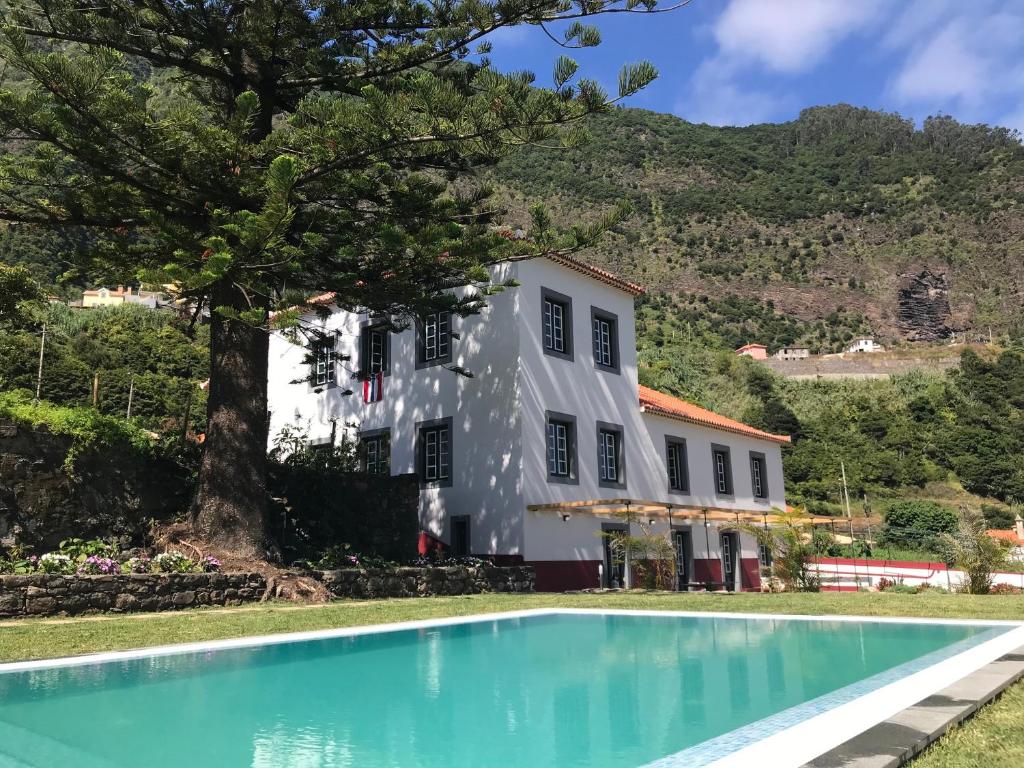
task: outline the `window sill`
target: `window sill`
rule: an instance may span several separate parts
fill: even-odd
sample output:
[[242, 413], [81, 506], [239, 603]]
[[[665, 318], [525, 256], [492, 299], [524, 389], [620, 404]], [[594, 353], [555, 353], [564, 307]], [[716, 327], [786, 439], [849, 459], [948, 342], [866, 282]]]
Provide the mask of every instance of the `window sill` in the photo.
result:
[[564, 352], [560, 352], [544, 347], [542, 352], [547, 356], [552, 357], [570, 362], [574, 362], [574, 357], [572, 351]]
[[443, 358], [438, 358], [427, 361], [423, 361], [417, 360], [415, 367], [416, 370], [421, 370], [451, 364], [452, 360], [450, 355]]
[[570, 476], [560, 476], [547, 474], [547, 482], [551, 484], [570, 485], [578, 485], [579, 481], [578, 477]]

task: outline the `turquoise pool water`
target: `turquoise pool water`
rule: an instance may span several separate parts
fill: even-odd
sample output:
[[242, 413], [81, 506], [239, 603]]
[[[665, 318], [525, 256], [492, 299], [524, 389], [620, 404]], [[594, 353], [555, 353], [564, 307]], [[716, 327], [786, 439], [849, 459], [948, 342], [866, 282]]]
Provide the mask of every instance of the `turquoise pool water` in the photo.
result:
[[262, 768], [518, 766], [639, 766], [690, 747], [932, 653], [980, 642], [999, 630], [980, 626], [662, 616], [552, 614], [347, 637], [0, 674], [0, 766], [182, 768], [251, 766]]

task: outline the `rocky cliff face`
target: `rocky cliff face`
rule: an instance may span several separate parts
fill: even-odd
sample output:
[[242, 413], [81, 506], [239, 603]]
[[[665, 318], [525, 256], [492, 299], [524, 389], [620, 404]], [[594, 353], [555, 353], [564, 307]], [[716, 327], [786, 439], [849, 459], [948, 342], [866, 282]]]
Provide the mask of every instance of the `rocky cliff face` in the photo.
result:
[[146, 530], [150, 519], [164, 520], [187, 508], [191, 487], [186, 473], [172, 462], [154, 459], [127, 452], [107, 452], [76, 457], [73, 472], [64, 465], [71, 442], [67, 438], [10, 424], [0, 424], [0, 542], [19, 543], [38, 550], [54, 549], [63, 538], [125, 536], [137, 541]]
[[919, 272], [903, 275], [898, 293], [897, 321], [906, 338], [913, 341], [936, 341], [948, 338], [952, 330], [949, 325], [950, 319], [950, 307], [948, 297], [948, 284], [945, 274], [933, 272], [926, 269]]

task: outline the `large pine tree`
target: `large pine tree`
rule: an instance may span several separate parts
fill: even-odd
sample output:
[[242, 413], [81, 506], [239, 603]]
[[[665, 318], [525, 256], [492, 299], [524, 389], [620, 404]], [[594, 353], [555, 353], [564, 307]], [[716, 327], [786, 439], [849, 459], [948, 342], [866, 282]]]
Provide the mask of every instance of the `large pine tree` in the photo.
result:
[[[11, 151], [0, 161], [0, 219], [51, 226], [88, 226], [94, 235], [90, 259], [107, 273], [178, 285], [183, 294], [211, 312], [211, 363], [207, 439], [192, 519], [198, 533], [245, 554], [265, 554], [268, 328], [274, 313], [310, 291], [333, 291], [338, 307], [366, 307], [403, 320], [444, 303], [457, 313], [475, 312], [490, 289], [486, 265], [502, 258], [583, 246], [598, 234], [601, 223], [555, 238], [546, 233], [528, 240], [502, 237], [485, 192], [474, 186], [472, 170], [528, 143], [575, 141], [579, 119], [639, 90], [656, 75], [648, 63], [624, 67], [616, 98], [610, 98], [592, 81], [577, 79], [575, 62], [559, 57], [549, 87], [537, 87], [530, 73], [500, 74], [488, 64], [490, 33], [521, 24], [565, 30], [559, 41], [568, 48], [597, 45], [599, 34], [578, 20], [601, 13], [654, 12], [654, 0], [197, 0], [8, 0], [1, 5], [0, 55], [18, 80], [0, 92], [0, 124]], [[475, 296], [456, 302], [448, 289], [458, 285], [477, 285]]]

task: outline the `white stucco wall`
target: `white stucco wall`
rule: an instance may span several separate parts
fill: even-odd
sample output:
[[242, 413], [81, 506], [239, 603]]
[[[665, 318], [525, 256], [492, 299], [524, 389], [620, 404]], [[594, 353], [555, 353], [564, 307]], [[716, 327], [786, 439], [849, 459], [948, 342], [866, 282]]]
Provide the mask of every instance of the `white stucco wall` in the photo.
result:
[[[361, 382], [352, 376], [359, 367], [359, 333], [367, 315], [335, 311], [322, 323], [324, 330], [337, 332], [337, 386], [317, 392], [311, 387], [305, 349], [276, 336], [271, 338], [269, 379], [271, 443], [285, 424], [297, 424], [314, 443], [329, 440], [334, 420], [338, 434], [390, 428], [392, 474], [416, 472], [416, 423], [441, 418], [452, 418], [452, 486], [421, 491], [421, 526], [450, 543], [450, 517], [470, 514], [471, 551], [475, 554], [523, 554], [527, 560], [603, 560], [602, 524], [622, 524], [621, 518], [575, 512], [567, 522], [553, 512], [526, 512], [528, 504], [620, 498], [673, 502], [686, 506], [768, 511], [785, 504], [780, 445], [641, 412], [638, 400], [634, 299], [630, 294], [543, 258], [496, 267], [495, 280], [518, 279], [520, 286], [493, 297], [481, 317], [452, 318], [452, 363], [474, 372], [469, 379], [438, 366], [416, 370], [415, 329], [391, 335], [390, 374], [385, 378], [383, 402], [363, 403]], [[549, 411], [573, 415], [576, 425], [577, 483], [549, 483], [546, 456], [546, 418]], [[542, 341], [542, 287], [572, 298], [572, 361], [544, 354]], [[625, 487], [603, 487], [598, 483], [597, 422], [619, 425], [623, 428]], [[617, 315], [619, 374], [597, 369], [593, 359], [591, 307]], [[690, 489], [688, 494], [669, 493], [665, 460], [665, 435], [686, 439]], [[735, 495], [721, 498], [714, 493], [711, 443], [730, 447]], [[752, 498], [749, 451], [764, 453], [768, 468], [769, 501]], [[719, 558], [718, 530], [713, 525], [706, 547], [703, 522], [692, 522], [693, 558]], [[743, 536], [740, 557], [758, 556], [753, 538]], [[657, 522], [654, 532], [668, 531], [668, 522]]]
[[[308, 431], [311, 442], [327, 441], [331, 434], [331, 419], [337, 419], [339, 440], [343, 428], [353, 438], [361, 431], [390, 428], [392, 475], [416, 472], [416, 434], [418, 422], [451, 417], [452, 421], [451, 455], [453, 481], [451, 487], [425, 487], [421, 492], [420, 526], [442, 539], [450, 542], [450, 516], [470, 515], [471, 551], [475, 554], [521, 554], [522, 513], [518, 394], [517, 291], [511, 290], [492, 297], [480, 316], [452, 319], [452, 363], [474, 373], [473, 379], [459, 375], [443, 366], [416, 369], [415, 328], [391, 335], [390, 370], [384, 381], [382, 402], [363, 403], [362, 382], [351, 376], [359, 367], [358, 335], [367, 315], [336, 311], [324, 322], [324, 330], [338, 332], [337, 356], [350, 355], [352, 361], [338, 363], [338, 386], [315, 393], [307, 381], [293, 385], [292, 380], [308, 377], [305, 349], [276, 336], [271, 339], [270, 362], [271, 443], [284, 424], [297, 424]], [[496, 268], [497, 281], [515, 275], [516, 264]], [[341, 394], [348, 387], [354, 391], [349, 397]]]
[[[785, 505], [780, 445], [641, 412], [638, 397], [636, 344], [633, 296], [544, 259], [524, 264], [520, 270], [519, 307], [524, 487], [524, 504], [623, 498], [679, 503], [683, 505], [769, 511]], [[582, 512], [570, 515], [569, 522], [552, 512], [526, 513], [525, 549], [530, 560], [602, 559], [601, 525], [623, 523], [617, 516], [599, 517]], [[577, 483], [549, 482], [546, 460], [546, 414], [550, 411], [575, 416], [576, 431]], [[574, 353], [571, 361], [545, 354], [542, 342], [542, 291], [544, 287], [572, 298]], [[597, 425], [599, 421], [623, 426], [625, 485], [619, 489], [599, 484], [597, 457]], [[591, 306], [610, 312], [618, 316], [620, 374], [616, 374], [594, 368], [591, 330]], [[669, 493], [665, 453], [665, 435], [686, 439], [690, 490], [689, 494]], [[730, 447], [734, 494], [725, 498], [714, 493], [711, 450], [712, 443]], [[764, 454], [768, 468], [769, 501], [754, 500], [749, 461], [750, 450]], [[711, 536], [711, 554], [706, 553], [702, 523], [693, 534], [694, 558], [719, 557], [717, 530]], [[757, 557], [757, 546], [751, 537], [743, 536], [741, 557]], [[656, 523], [653, 531], [667, 530], [667, 523]]]

